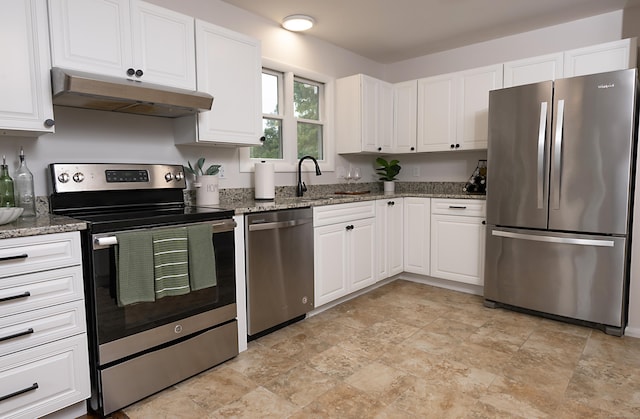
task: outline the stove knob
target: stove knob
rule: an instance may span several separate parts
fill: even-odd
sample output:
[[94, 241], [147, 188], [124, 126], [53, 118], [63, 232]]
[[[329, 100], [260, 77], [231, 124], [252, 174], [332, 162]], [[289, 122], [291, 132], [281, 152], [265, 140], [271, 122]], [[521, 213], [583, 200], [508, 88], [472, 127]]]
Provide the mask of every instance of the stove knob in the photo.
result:
[[177, 181], [181, 181], [184, 177], [183, 172], [177, 172], [175, 175], [175, 180]]
[[170, 173], [166, 173], [164, 177], [165, 177], [166, 182], [170, 182], [173, 178], [173, 175]]
[[68, 173], [64, 172], [58, 175], [58, 181], [61, 183], [67, 183], [70, 179], [70, 177]]
[[79, 172], [78, 172], [74, 174], [73, 177], [74, 182], [79, 183], [83, 181], [85, 177], [83, 173]]

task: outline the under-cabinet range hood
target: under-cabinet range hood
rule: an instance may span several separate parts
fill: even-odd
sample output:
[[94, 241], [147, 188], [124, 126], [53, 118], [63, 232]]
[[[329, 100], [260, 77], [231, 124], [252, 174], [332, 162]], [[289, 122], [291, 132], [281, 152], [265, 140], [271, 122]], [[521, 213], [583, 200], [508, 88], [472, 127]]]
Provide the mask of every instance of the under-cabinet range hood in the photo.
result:
[[213, 102], [213, 97], [205, 93], [163, 86], [142, 82], [75, 71], [55, 67], [51, 69], [53, 100], [53, 104], [62, 106], [127, 113], [173, 118], [189, 115], [210, 110]]

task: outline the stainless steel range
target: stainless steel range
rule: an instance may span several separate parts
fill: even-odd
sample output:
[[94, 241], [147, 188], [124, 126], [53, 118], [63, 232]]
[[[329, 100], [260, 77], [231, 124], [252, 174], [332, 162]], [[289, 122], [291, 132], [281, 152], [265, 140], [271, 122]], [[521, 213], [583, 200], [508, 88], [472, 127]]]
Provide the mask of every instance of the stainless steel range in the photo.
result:
[[[106, 415], [233, 357], [238, 354], [236, 310], [234, 228], [233, 211], [219, 208], [185, 206], [183, 202], [184, 176], [181, 165], [131, 164], [74, 164], [53, 164], [49, 166], [52, 188], [50, 199], [51, 212], [86, 221], [89, 228], [82, 233], [83, 263], [89, 337], [92, 386], [91, 409], [99, 414]], [[158, 264], [159, 254], [184, 253], [184, 261], [180, 261], [185, 283], [179, 287], [165, 285], [159, 293], [157, 285], [163, 281], [180, 281], [179, 275], [158, 276], [162, 266], [179, 264]], [[156, 247], [165, 242], [185, 243], [189, 246], [160, 253]], [[196, 248], [198, 233], [201, 241], [205, 231], [203, 246]], [[140, 289], [151, 289], [150, 293], [140, 295]], [[172, 239], [157, 239], [168, 234]], [[198, 276], [200, 284], [193, 283]]]

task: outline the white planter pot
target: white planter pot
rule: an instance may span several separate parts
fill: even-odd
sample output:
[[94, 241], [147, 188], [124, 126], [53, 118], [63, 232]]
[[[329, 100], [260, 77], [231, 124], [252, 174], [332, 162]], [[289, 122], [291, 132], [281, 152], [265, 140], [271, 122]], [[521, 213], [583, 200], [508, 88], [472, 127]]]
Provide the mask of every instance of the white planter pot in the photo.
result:
[[196, 189], [196, 206], [210, 206], [219, 204], [219, 179], [218, 175], [201, 175], [198, 176], [194, 185]]
[[385, 181], [383, 182], [384, 192], [386, 194], [393, 194], [395, 191], [395, 182], [393, 181]]

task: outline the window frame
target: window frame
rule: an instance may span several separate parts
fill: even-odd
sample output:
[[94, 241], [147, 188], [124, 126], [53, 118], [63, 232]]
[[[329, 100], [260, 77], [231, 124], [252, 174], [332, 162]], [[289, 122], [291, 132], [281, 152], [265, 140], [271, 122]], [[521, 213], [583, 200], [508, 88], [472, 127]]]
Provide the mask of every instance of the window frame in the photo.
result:
[[[323, 137], [323, 159], [317, 160], [322, 171], [333, 172], [335, 165], [335, 148], [333, 130], [333, 111], [334, 78], [277, 61], [267, 59], [263, 59], [262, 67], [265, 72], [282, 73], [283, 87], [281, 101], [279, 105], [279, 115], [264, 114], [260, 117], [273, 118], [282, 118], [282, 136], [283, 140], [282, 149], [283, 159], [250, 158], [250, 147], [243, 147], [239, 150], [240, 172], [254, 172], [255, 163], [262, 161], [274, 162], [274, 172], [296, 172], [298, 163], [297, 150], [297, 121], [322, 125]], [[294, 116], [293, 102], [294, 96], [293, 90], [294, 80], [306, 81], [314, 83], [321, 83], [323, 92], [320, 99], [319, 120], [313, 120], [299, 119]], [[316, 170], [311, 162], [306, 160], [303, 166], [303, 171], [307, 172]]]

